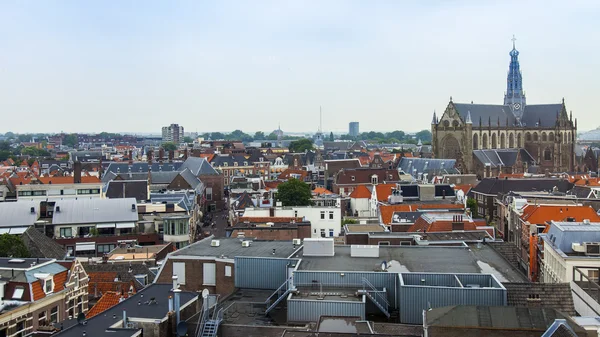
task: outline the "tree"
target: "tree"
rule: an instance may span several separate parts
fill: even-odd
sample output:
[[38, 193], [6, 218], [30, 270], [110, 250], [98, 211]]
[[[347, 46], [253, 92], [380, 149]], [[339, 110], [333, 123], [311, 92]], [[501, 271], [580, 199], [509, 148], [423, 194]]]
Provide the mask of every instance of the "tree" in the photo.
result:
[[397, 141], [401, 141], [404, 140], [405, 136], [405, 133], [402, 131], [397, 130], [386, 134], [387, 138], [393, 138], [399, 140]]
[[420, 139], [422, 142], [423, 143], [432, 141], [432, 135], [430, 131], [428, 130], [423, 130], [418, 132], [417, 132], [415, 136], [416, 139]]
[[292, 152], [305, 152], [305, 151], [313, 149], [313, 144], [311, 140], [309, 139], [304, 138], [294, 141], [292, 141], [289, 146], [289, 151]]
[[478, 217], [477, 206], [477, 201], [473, 198], [468, 198], [467, 201], [467, 208], [469, 208], [471, 212], [471, 216], [474, 218]]
[[35, 148], [36, 147], [26, 147], [21, 150], [21, 154], [30, 156], [35, 157], [48, 157], [51, 155], [50, 154], [47, 150]]
[[328, 140], [333, 142], [334, 141], [334, 137], [333, 132], [330, 132], [329, 138], [330, 139]]
[[277, 140], [278, 136], [277, 137], [277, 133], [273, 132], [269, 134], [266, 139], [269, 140]]
[[189, 136], [185, 136], [183, 140], [186, 143], [193, 143], [194, 140], [190, 137]]
[[0, 256], [3, 257], [22, 258], [26, 258], [30, 256], [30, 254], [27, 248], [19, 236], [15, 235], [7, 234], [2, 234], [0, 237]]
[[169, 151], [175, 151], [177, 149], [177, 145], [174, 143], [170, 142], [166, 142], [161, 145], [161, 146], [164, 150], [168, 152]]
[[297, 179], [291, 178], [286, 182], [279, 184], [277, 188], [277, 199], [282, 202], [283, 206], [308, 206], [312, 205], [312, 196], [310, 186], [306, 183]]
[[78, 138], [77, 134], [68, 134], [63, 137], [62, 143], [63, 145], [75, 148], [78, 146]]
[[257, 131], [254, 135], [254, 140], [265, 140], [266, 138], [265, 133], [261, 131]]

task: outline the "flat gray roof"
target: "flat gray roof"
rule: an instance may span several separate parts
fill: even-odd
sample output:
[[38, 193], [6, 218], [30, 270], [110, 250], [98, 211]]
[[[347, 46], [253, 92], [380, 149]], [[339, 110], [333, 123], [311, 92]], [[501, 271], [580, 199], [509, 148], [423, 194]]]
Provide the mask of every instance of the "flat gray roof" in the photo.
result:
[[235, 238], [224, 238], [214, 239], [219, 241], [219, 247], [212, 247], [211, 244], [213, 237], [208, 237], [204, 239], [174, 252], [171, 256], [175, 257], [180, 256], [200, 256], [233, 258], [237, 256], [244, 257], [266, 257], [287, 258], [300, 248], [299, 246], [294, 246], [292, 241], [257, 241], [245, 239], [252, 242], [250, 247], [242, 247], [242, 240]]
[[[92, 224], [108, 222], [138, 222], [137, 203], [135, 198], [104, 199], [98, 198], [90, 199], [72, 199], [56, 200], [55, 209], [52, 220], [52, 223], [56, 225], [65, 224]], [[60, 212], [56, 210], [60, 206]]]
[[526, 281], [525, 277], [511, 267], [506, 260], [486, 245], [477, 248], [475, 244], [468, 248], [454, 247], [439, 247], [431, 246], [427, 247], [385, 246], [380, 246], [378, 258], [362, 257], [350, 257], [351, 246], [335, 246], [335, 257], [323, 257], [302, 256], [302, 252], [296, 255], [302, 259], [298, 270], [309, 271], [381, 271], [382, 262], [387, 261], [388, 271], [398, 273], [407, 272], [456, 273], [474, 273], [493, 274], [501, 282], [522, 282]]

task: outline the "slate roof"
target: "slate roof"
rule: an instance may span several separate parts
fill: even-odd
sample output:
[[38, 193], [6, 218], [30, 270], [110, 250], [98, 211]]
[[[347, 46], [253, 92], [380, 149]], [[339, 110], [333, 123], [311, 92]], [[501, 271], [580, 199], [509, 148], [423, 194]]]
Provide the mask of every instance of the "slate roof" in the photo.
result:
[[[516, 119], [511, 110], [508, 106], [502, 105], [476, 104], [462, 103], [453, 103], [460, 116], [465, 120], [468, 113], [470, 112], [474, 127], [478, 127], [481, 119], [481, 126], [487, 127], [491, 121], [492, 128], [498, 126], [498, 118], [500, 121], [500, 126], [505, 126], [508, 118], [508, 126], [514, 126], [516, 123]], [[543, 104], [541, 105], [525, 105], [523, 116], [521, 121], [523, 126], [532, 127], [541, 120], [541, 126], [546, 127], [551, 127], [555, 125], [557, 112], [563, 111], [563, 104]]]
[[193, 157], [188, 157], [180, 168], [182, 170], [186, 168], [190, 170], [193, 174], [197, 176], [204, 175], [220, 175], [211, 165], [205, 158]]
[[52, 239], [48, 237], [38, 230], [31, 226], [21, 235], [21, 239], [27, 248], [32, 258], [48, 258], [62, 260], [66, 257], [67, 253], [65, 249], [62, 246]]
[[255, 207], [255, 206], [252, 199], [248, 193], [244, 192], [243, 192], [235, 202], [235, 209], [244, 209], [250, 207]]
[[151, 179], [151, 184], [156, 185], [164, 184], [168, 184], [172, 182], [174, 178], [178, 175], [178, 171], [166, 171], [160, 172], [152, 171], [150, 175]]
[[427, 325], [434, 327], [457, 327], [507, 329], [522, 329], [544, 331], [553, 324], [555, 319], [567, 319], [575, 326], [582, 330], [582, 328], [577, 326], [570, 318], [551, 308], [534, 308], [507, 306], [448, 306], [446, 307], [436, 308], [432, 309], [427, 312]]
[[182, 166], [183, 162], [161, 163], [152, 163], [151, 165], [146, 162], [136, 162], [130, 165], [129, 163], [124, 163], [110, 162], [106, 168], [104, 172], [125, 173], [131, 172], [134, 173], [147, 173], [151, 167], [152, 172], [156, 172], [177, 171]]
[[225, 166], [230, 167], [240, 166], [247, 166], [252, 164], [242, 155], [222, 154], [218, 154], [213, 157], [210, 164], [216, 167], [221, 167]]
[[507, 290], [507, 305], [521, 307], [541, 307], [554, 309], [566, 315], [575, 316], [575, 311], [573, 299], [569, 283], [502, 283]]
[[563, 104], [543, 104], [539, 105], [525, 105], [524, 114], [523, 112], [522, 122], [524, 126], [530, 127], [535, 126], [541, 119], [541, 123], [540, 127], [552, 127], [556, 125], [556, 117], [558, 113], [562, 112], [563, 108]]
[[151, 202], [157, 202], [161, 203], [163, 202], [176, 204], [182, 208], [189, 211], [194, 203], [195, 193], [190, 193], [186, 191], [178, 191], [174, 192], [170, 191], [169, 193], [151, 193], [150, 198]]
[[591, 197], [590, 194], [592, 193], [592, 189], [590, 187], [584, 186], [575, 186], [569, 191], [569, 195], [574, 195], [578, 198], [588, 198], [592, 197], [593, 199], [593, 194]]
[[[20, 200], [17, 202], [0, 202], [0, 227], [30, 226], [34, 224], [38, 219], [40, 205], [39, 201]], [[32, 207], [34, 208], [35, 212], [31, 212]]]
[[109, 182], [106, 190], [105, 194], [107, 198], [134, 198], [139, 201], [148, 200], [148, 180], [115, 180]]
[[[138, 218], [136, 202], [136, 199], [132, 198], [108, 199], [93, 198], [91, 199], [71, 199], [57, 200], [55, 206], [55, 210], [52, 221], [54, 225], [67, 224], [92, 223], [119, 222], [137, 222]], [[56, 211], [57, 207], [60, 207], [60, 211]], [[132, 205], [136, 207], [132, 210]]]
[[442, 159], [406, 157], [402, 157], [398, 165], [398, 168], [407, 174], [410, 174], [416, 177], [421, 173], [436, 174], [434, 175], [458, 173], [458, 171], [455, 167], [456, 159]]
[[186, 168], [178, 174], [192, 187], [190, 188], [197, 190], [201, 190], [203, 185], [199, 178], [195, 175], [187, 168]]
[[571, 189], [574, 185], [566, 180], [551, 178], [506, 179], [484, 178], [470, 191], [477, 193], [481, 193], [491, 195], [497, 195], [498, 193], [519, 192], [544, 191], [551, 191], [556, 186], [559, 192], [565, 192]]
[[536, 162], [526, 149], [490, 149], [488, 150], [474, 150], [473, 155], [483, 164], [490, 164], [491, 167], [510, 167], [515, 165], [517, 161], [518, 156], [520, 153], [521, 160], [529, 165], [533, 165]]

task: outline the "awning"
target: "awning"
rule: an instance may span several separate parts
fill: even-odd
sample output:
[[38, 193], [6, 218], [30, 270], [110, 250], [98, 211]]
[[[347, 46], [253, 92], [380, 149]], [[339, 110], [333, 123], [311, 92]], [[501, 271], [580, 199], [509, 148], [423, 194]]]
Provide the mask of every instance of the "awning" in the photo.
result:
[[115, 228], [115, 223], [106, 223], [104, 224], [97, 224], [96, 227], [97, 229], [110, 228]]
[[14, 228], [10, 228], [10, 234], [15, 234], [19, 235], [24, 233], [27, 229], [29, 227], [12, 227]]
[[75, 251], [85, 251], [96, 250], [96, 246], [95, 242], [86, 242], [84, 243], [76, 243]]
[[135, 227], [135, 223], [131, 222], [132, 223], [118, 223], [116, 224], [116, 228], [133, 228]]

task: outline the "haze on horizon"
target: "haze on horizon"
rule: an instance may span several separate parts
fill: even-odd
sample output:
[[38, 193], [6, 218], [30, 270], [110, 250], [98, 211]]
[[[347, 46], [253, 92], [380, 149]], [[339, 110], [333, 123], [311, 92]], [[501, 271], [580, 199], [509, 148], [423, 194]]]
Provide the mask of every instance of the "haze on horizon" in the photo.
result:
[[121, 131], [159, 133], [162, 126], [177, 122], [188, 131], [216, 131], [241, 129], [247, 132], [275, 130], [280, 123], [283, 130], [292, 132], [318, 130], [319, 106], [323, 106], [323, 131], [346, 132], [350, 121], [359, 121], [361, 131], [417, 131], [429, 128], [433, 111], [443, 112], [451, 95], [456, 102], [501, 104], [505, 89], [512, 35], [516, 35], [528, 104], [559, 103], [564, 96], [568, 111], [572, 110], [582, 131], [600, 126], [600, 115], [594, 110], [600, 64], [596, 59], [600, 49], [600, 1], [510, 1], [494, 2], [467, 0], [452, 1], [291, 1], [283, 0], [231, 1], [30, 1], [7, 0], [0, 2], [0, 132], [110, 132]]

